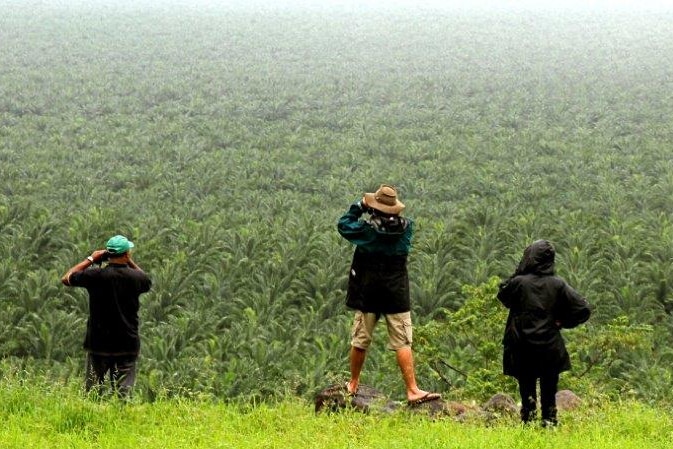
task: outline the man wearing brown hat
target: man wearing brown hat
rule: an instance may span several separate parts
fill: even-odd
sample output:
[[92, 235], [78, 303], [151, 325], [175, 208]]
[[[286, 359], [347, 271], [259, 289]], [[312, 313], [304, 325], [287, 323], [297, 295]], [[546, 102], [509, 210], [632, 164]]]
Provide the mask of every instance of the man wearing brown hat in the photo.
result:
[[[365, 193], [364, 197], [352, 204], [338, 222], [338, 230], [341, 236], [356, 245], [350, 271], [346, 305], [356, 311], [352, 334], [350, 361], [351, 380], [345, 385], [349, 394], [357, 394], [360, 375], [373, 334], [374, 327], [381, 316], [385, 317], [389, 339], [388, 347], [396, 352], [396, 356], [405, 384], [408, 403], [412, 405], [440, 398], [439, 394], [420, 390], [416, 383], [412, 349], [412, 332], [408, 275], [406, 263], [411, 243], [413, 220], [399, 216], [405, 207], [398, 199], [396, 188], [384, 184], [374, 193]], [[366, 218], [362, 218], [365, 213], [370, 215]]]

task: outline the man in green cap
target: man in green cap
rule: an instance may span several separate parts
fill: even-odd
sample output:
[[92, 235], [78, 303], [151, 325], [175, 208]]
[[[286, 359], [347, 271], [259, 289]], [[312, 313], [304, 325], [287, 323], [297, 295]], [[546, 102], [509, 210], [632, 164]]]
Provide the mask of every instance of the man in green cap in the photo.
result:
[[[135, 382], [136, 362], [140, 346], [138, 326], [139, 295], [148, 291], [151, 286], [151, 281], [144, 271], [131, 259], [131, 251], [135, 244], [122, 235], [116, 235], [109, 239], [105, 249], [95, 251], [83, 261], [70, 268], [62, 278], [62, 283], [67, 286], [87, 288], [89, 298], [89, 314], [84, 345], [87, 355], [85, 388], [88, 393], [94, 386], [99, 391], [108, 372], [115, 392], [122, 397], [127, 397]], [[103, 268], [101, 264], [106, 260], [107, 264]]]

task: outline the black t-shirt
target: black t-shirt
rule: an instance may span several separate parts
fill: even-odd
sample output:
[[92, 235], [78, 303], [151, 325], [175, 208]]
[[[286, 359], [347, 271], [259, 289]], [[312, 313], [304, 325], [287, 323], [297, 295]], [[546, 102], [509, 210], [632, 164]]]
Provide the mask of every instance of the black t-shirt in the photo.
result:
[[103, 268], [95, 267], [71, 274], [69, 281], [70, 285], [87, 288], [89, 296], [89, 315], [84, 345], [85, 349], [97, 354], [137, 354], [140, 346], [138, 327], [139, 295], [150, 290], [151, 282], [148, 276], [140, 270], [132, 269], [126, 265], [110, 264]]

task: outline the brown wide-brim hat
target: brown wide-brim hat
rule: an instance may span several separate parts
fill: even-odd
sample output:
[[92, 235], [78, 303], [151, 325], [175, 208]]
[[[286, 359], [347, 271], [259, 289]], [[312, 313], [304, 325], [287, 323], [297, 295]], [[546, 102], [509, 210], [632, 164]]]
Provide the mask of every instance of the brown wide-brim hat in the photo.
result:
[[383, 183], [375, 193], [365, 193], [364, 197], [367, 207], [369, 207], [390, 215], [397, 215], [404, 210], [405, 206], [397, 197], [397, 192], [394, 187]]

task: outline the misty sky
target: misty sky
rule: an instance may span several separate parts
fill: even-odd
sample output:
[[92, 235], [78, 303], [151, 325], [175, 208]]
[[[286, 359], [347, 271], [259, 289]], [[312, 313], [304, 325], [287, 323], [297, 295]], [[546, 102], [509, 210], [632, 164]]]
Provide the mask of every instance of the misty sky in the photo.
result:
[[284, 3], [293, 4], [303, 3], [308, 4], [331, 3], [331, 4], [358, 5], [392, 5], [446, 7], [508, 7], [543, 8], [547, 7], [562, 8], [636, 8], [673, 6], [673, 0], [279, 0]]
[[[253, 4], [258, 5], [263, 4], [271, 6], [293, 6], [297, 7], [336, 6], [355, 7], [359, 6], [372, 7], [389, 7], [394, 6], [415, 7], [419, 6], [436, 8], [495, 9], [517, 9], [521, 8], [530, 9], [662, 9], [673, 9], [673, 0], [249, 0], [245, 1], [237, 0], [164, 0], [174, 3], [185, 3], [190, 4], [199, 3], [211, 5], [222, 5], [235, 3], [240, 4]], [[140, 0], [144, 2], [152, 2], [152, 0]]]
[[[554, 10], [558, 9], [567, 10], [571, 9], [594, 10], [673, 10], [673, 0], [46, 0], [41, 3], [62, 6], [90, 6], [94, 4], [102, 4], [110, 6], [122, 4], [139, 5], [183, 6], [192, 8], [202, 6], [214, 7], [221, 6], [263, 6], [273, 8], [300, 8], [343, 7], [351, 9], [363, 7], [368, 9], [397, 7], [412, 8], [420, 7], [438, 9], [475, 9], [484, 10], [513, 9]], [[0, 5], [5, 4], [6, 0], [0, 0]]]

